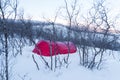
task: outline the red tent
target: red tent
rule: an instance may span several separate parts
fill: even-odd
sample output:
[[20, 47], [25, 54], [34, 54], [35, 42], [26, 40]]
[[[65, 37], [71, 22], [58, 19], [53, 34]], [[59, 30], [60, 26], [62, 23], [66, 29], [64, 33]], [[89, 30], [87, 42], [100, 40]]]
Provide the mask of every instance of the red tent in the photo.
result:
[[38, 42], [35, 47], [33, 51], [35, 53], [39, 55], [45, 56], [49, 56], [53, 55], [51, 56], [61, 54], [66, 54], [71, 53], [69, 54], [74, 53], [75, 53], [77, 49], [76, 49], [75, 45], [71, 42], [67, 43], [69, 42], [55, 42], [51, 41], [51, 42], [47, 40], [42, 40]]

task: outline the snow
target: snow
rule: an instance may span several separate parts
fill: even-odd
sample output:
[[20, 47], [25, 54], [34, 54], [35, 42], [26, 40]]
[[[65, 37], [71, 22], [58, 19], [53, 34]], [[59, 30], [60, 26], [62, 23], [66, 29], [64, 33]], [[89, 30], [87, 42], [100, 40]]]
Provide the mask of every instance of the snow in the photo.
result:
[[[106, 54], [106, 60], [104, 64], [102, 69], [100, 70], [90, 70], [80, 65], [79, 64], [79, 60], [78, 53], [72, 54], [70, 56], [69, 61], [70, 63], [68, 67], [69, 68], [63, 67], [59, 69], [54, 70], [56, 71], [52, 71], [45, 67], [45, 65], [43, 65], [43, 63], [38, 55], [32, 53], [32, 51], [34, 47], [32, 46], [28, 46], [26, 47], [25, 47], [23, 51], [23, 55], [20, 55], [16, 57], [15, 61], [14, 70], [13, 69], [14, 75], [14, 80], [23, 80], [21, 79], [28, 80], [120, 80], [120, 75], [119, 77], [120, 71], [120, 63], [119, 56], [120, 58], [119, 52], [115, 51], [112, 53], [114, 53], [114, 57], [112, 54]], [[41, 70], [37, 70], [37, 68], [34, 62], [33, 63], [32, 55], [34, 55], [35, 59], [39, 65], [40, 69]], [[49, 57], [45, 58], [48, 60], [49, 60]], [[66, 55], [61, 55], [61, 57], [65, 56]], [[110, 53], [109, 50], [108, 53]]]

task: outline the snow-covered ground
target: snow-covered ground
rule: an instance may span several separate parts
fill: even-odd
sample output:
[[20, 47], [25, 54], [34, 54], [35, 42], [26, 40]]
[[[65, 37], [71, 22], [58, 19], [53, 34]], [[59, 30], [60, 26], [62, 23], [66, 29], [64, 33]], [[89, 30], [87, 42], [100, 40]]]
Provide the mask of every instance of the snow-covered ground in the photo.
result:
[[[102, 69], [100, 70], [90, 70], [85, 68], [80, 65], [79, 64], [79, 60], [78, 53], [72, 54], [70, 56], [70, 64], [68, 68], [63, 67], [60, 69], [56, 69], [56, 71], [52, 71], [46, 68], [45, 69], [45, 65], [43, 65], [43, 63], [38, 55], [34, 54], [34, 56], [38, 64], [39, 64], [40, 70], [37, 70], [37, 68], [34, 62], [33, 63], [32, 54], [33, 54], [32, 51], [34, 47], [33, 46], [31, 47], [25, 47], [23, 51], [23, 55], [21, 55], [17, 56], [14, 62], [13, 72], [13, 76], [12, 74], [14, 80], [120, 80], [120, 56], [119, 52], [112, 52], [114, 53], [114, 57], [111, 53], [109, 56], [109, 52], [108, 50], [108, 55], [106, 55], [106, 60], [104, 64]], [[64, 56], [63, 54], [62, 56]]]

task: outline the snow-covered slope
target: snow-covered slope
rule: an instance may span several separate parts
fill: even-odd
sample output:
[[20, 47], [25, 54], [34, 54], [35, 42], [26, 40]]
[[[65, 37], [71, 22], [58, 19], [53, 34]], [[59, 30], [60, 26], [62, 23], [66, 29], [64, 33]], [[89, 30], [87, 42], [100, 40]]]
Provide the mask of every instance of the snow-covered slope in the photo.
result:
[[[100, 70], [94, 70], [92, 71], [83, 67], [79, 65], [79, 60], [78, 53], [77, 53], [70, 55], [70, 64], [68, 68], [63, 67], [60, 69], [56, 69], [56, 71], [52, 71], [46, 68], [42, 61], [41, 62], [41, 58], [37, 55], [32, 53], [32, 51], [34, 47], [33, 46], [31, 47], [25, 47], [23, 51], [23, 55], [20, 55], [16, 57], [15, 62], [13, 69], [13, 74], [14, 80], [120, 80], [120, 75], [119, 77], [120, 71], [120, 60], [119, 62], [120, 54], [119, 56], [118, 52], [114, 52], [114, 56], [112, 55], [107, 54], [105, 59], [107, 60], [105, 62], [102, 69]], [[33, 63], [32, 55], [33, 54], [38, 64], [39, 64], [40, 70], [38, 71], [36, 66], [34, 62]], [[63, 55], [60, 57], [64, 56], [66, 55]], [[47, 58], [48, 60], [50, 59], [48, 58]], [[109, 51], [108, 52], [109, 54]]]

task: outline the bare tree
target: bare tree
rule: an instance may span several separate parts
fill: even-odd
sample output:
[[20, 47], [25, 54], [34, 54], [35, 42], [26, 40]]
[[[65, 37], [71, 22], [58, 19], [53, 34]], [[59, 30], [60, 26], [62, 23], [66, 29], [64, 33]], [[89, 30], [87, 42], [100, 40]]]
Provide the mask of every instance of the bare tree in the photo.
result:
[[[58, 9], [52, 21], [50, 18], [49, 20], [46, 21], [52, 26], [52, 29], [47, 29], [47, 32], [50, 33], [51, 35], [48, 36], [48, 40], [50, 41], [49, 48], [50, 49], [50, 54], [51, 56], [50, 56], [50, 59], [51, 59], [50, 64], [48, 64], [49, 62], [46, 61], [44, 58], [42, 57], [43, 60], [43, 59], [47, 67], [48, 66], [48, 68], [50, 68], [51, 70], [55, 70], [57, 68], [57, 62], [59, 62], [57, 61], [57, 57], [59, 57], [59, 56], [57, 56], [56, 50], [57, 51], [57, 47], [56, 46], [54, 52], [52, 51], [52, 42], [56, 43], [57, 40], [57, 30], [56, 30], [56, 22], [59, 15], [59, 14], [61, 8]], [[53, 54], [55, 54], [55, 56], [53, 57]], [[57, 44], [54, 45], [57, 46]], [[45, 34], [46, 35], [46, 34]], [[47, 63], [47, 64], [46, 64]], [[50, 65], [50, 66], [49, 66]]]
[[[80, 8], [77, 4], [78, 1], [77, 0], [73, 0], [73, 3], [72, 4], [68, 4], [67, 0], [64, 0], [65, 4], [65, 9], [64, 7], [66, 14], [65, 16], [68, 23], [69, 28], [68, 26], [68, 33], [67, 31], [68, 37], [67, 36], [68, 46], [68, 51], [69, 49], [68, 53], [69, 51], [70, 53], [69, 42], [71, 38], [70, 34], [71, 36], [71, 29], [74, 24], [75, 26], [74, 22], [77, 22], [77, 18], [79, 14]], [[68, 55], [66, 59], [65, 60], [65, 61], [68, 65], [69, 56], [69, 52]]]
[[9, 45], [8, 43], [10, 42], [8, 41], [9, 35], [8, 36], [9, 32], [9, 29], [8, 31], [7, 23], [8, 19], [11, 19], [9, 18], [14, 19], [15, 19], [17, 14], [17, 8], [18, 4], [17, 6], [17, 0], [0, 0], [0, 15], [1, 23], [0, 21], [3, 32], [3, 39], [4, 43], [3, 41], [4, 50], [2, 51], [4, 51], [5, 61], [4, 60], [5, 64], [4, 62], [5, 69], [5, 73], [4, 71], [3, 77], [5, 74], [5, 78], [3, 79], [8, 80], [9, 80], [10, 76], [9, 75], [9, 59], [8, 61], [9, 55], [9, 50], [8, 52], [9, 48], [8, 44]]
[[[116, 40], [117, 40], [117, 36], [113, 35], [115, 36], [111, 36], [110, 33], [111, 28], [114, 28], [114, 26], [112, 26], [116, 24], [111, 24], [114, 22], [112, 21], [110, 21], [110, 16], [108, 16], [108, 10], [105, 5], [105, 0], [95, 0], [93, 4], [93, 6], [89, 12], [88, 15], [89, 13], [89, 18], [86, 19], [87, 23], [88, 30], [86, 37], [87, 35], [87, 40], [86, 38], [88, 45], [93, 46], [90, 48], [88, 48], [87, 52], [88, 55], [87, 56], [86, 54], [87, 58], [84, 56], [81, 58], [86, 59], [87, 59], [87, 63], [86, 61], [84, 62], [83, 60], [83, 63], [87, 64], [85, 65], [86, 67], [91, 69], [95, 68], [99, 69], [101, 64], [102, 64], [104, 56], [106, 50], [109, 49], [108, 46], [109, 44], [109, 47], [112, 43], [113, 45]], [[88, 31], [91, 30], [92, 30], [92, 32]], [[87, 48], [84, 48], [85, 51]], [[84, 54], [84, 51], [83, 52]]]

